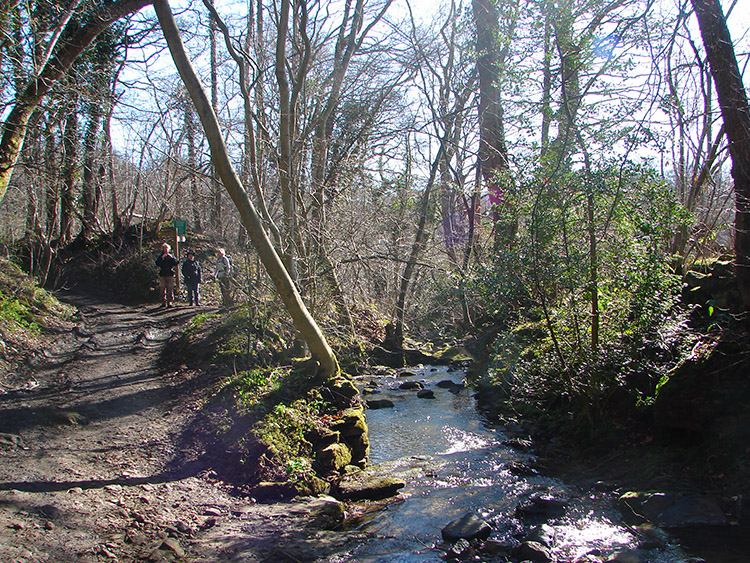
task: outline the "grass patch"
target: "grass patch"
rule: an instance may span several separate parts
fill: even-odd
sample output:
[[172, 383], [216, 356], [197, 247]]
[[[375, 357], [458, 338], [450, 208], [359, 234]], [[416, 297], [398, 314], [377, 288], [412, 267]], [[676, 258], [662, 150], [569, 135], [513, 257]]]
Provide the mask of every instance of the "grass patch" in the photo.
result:
[[19, 329], [27, 331], [32, 334], [40, 334], [40, 328], [34, 319], [34, 315], [26, 305], [17, 299], [4, 295], [0, 290], [0, 322], [8, 329], [12, 330]]

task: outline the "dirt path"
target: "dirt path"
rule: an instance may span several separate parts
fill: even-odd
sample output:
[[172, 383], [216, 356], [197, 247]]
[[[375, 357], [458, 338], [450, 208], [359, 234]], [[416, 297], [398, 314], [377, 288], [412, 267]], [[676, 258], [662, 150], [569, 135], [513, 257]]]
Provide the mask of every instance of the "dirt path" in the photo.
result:
[[131, 307], [72, 296], [69, 300], [81, 310], [83, 321], [71, 333], [57, 338], [36, 367], [26, 388], [0, 394], [0, 561], [278, 561], [312, 561], [325, 553], [341, 549], [347, 537], [307, 526], [322, 501], [312, 500], [291, 504], [262, 505], [233, 495], [199, 465], [174, 467], [176, 441], [194, 415], [202, 375], [184, 368], [166, 373], [161, 372], [158, 359], [166, 343], [196, 311], [191, 308], [157, 309], [152, 306]]

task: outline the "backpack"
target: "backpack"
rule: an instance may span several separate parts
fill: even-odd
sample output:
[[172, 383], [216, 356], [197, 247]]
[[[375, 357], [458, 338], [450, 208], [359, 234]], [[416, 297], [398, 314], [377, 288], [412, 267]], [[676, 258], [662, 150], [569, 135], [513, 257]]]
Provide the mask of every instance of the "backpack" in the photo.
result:
[[229, 255], [225, 255], [224, 257], [226, 260], [226, 270], [225, 275], [229, 276], [233, 274], [233, 264], [231, 259]]

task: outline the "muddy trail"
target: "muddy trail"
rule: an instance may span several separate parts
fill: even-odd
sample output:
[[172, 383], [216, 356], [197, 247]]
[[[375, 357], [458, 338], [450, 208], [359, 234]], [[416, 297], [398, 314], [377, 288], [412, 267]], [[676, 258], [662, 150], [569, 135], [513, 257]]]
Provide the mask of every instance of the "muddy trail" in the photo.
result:
[[159, 364], [165, 345], [198, 310], [186, 307], [163, 309], [154, 306], [114, 304], [89, 297], [70, 295], [63, 298], [80, 309], [80, 321], [68, 332], [60, 335], [33, 362], [26, 376], [16, 375], [17, 387], [0, 389], [0, 561], [27, 562], [118, 561], [310, 561], [342, 547], [348, 536], [319, 530], [313, 524], [323, 501], [314, 499], [295, 503], [261, 504], [233, 492], [200, 463], [176, 449], [182, 435], [196, 415], [199, 402], [207, 387], [201, 373], [183, 366], [166, 370]]

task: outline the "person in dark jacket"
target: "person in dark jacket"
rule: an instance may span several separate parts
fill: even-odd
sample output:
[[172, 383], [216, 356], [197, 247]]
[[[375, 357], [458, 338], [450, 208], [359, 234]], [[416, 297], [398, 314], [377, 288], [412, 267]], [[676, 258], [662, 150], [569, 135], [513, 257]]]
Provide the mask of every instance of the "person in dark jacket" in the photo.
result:
[[187, 289], [189, 305], [194, 305], [199, 306], [199, 285], [201, 282], [201, 268], [199, 263], [195, 259], [195, 254], [191, 251], [187, 251], [187, 259], [183, 262], [181, 270], [183, 275], [184, 282]]
[[174, 299], [175, 276], [175, 272], [174, 268], [179, 264], [178, 260], [171, 254], [171, 247], [166, 242], [162, 246], [162, 251], [159, 257], [155, 260], [156, 265], [159, 269], [159, 288], [161, 303], [161, 307], [171, 307]]

